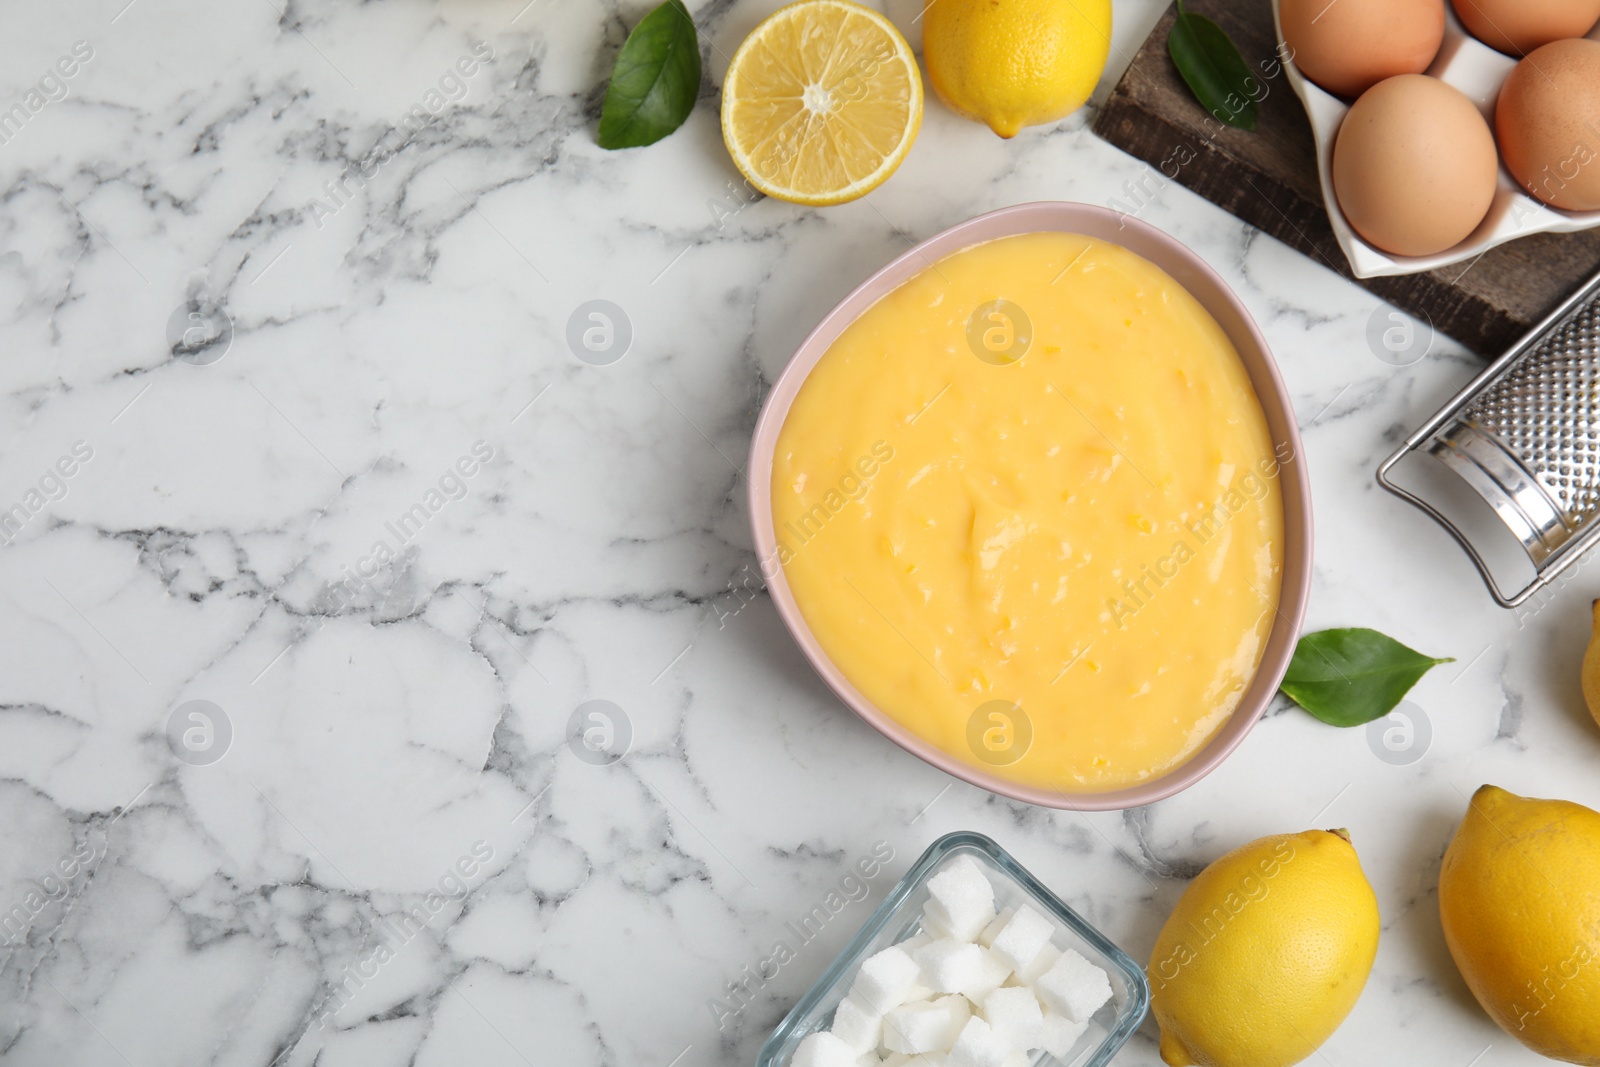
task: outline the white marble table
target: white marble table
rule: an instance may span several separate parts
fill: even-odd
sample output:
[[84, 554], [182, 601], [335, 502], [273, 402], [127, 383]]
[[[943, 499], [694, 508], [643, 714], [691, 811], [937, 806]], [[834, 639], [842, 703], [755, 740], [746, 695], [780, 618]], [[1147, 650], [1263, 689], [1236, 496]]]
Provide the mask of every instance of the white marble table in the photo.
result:
[[[0, 1062], [33, 1065], [748, 1065], [766, 1034], [927, 842], [957, 827], [990, 833], [1141, 960], [1189, 874], [1247, 838], [1317, 825], [1350, 827], [1382, 904], [1386, 932], [1369, 989], [1319, 1063], [1534, 1064], [1474, 1007], [1444, 950], [1434, 904], [1438, 859], [1471, 790], [1483, 782], [1600, 805], [1600, 734], [1583, 711], [1575, 674], [1593, 583], [1584, 574], [1526, 619], [1496, 609], [1444, 535], [1372, 484], [1374, 464], [1472, 372], [1476, 362], [1444, 339], [1411, 367], [1380, 361], [1364, 340], [1374, 298], [1171, 184], [1141, 214], [1195, 247], [1238, 289], [1276, 348], [1303, 427], [1315, 488], [1318, 548], [1311, 626], [1368, 624], [1458, 662], [1433, 673], [1411, 697], [1433, 725], [1426, 753], [1405, 767], [1380, 760], [1361, 730], [1338, 732], [1278, 705], [1231, 760], [1189, 792], [1144, 810], [1088, 816], [1021, 807], [951, 781], [857, 723], [813, 677], [755, 586], [741, 467], [758, 403], [800, 337], [844, 292], [912, 241], [985, 209], [1039, 198], [1108, 203], [1145, 169], [1087, 132], [1087, 113], [1005, 143], [930, 101], [919, 143], [898, 176], [867, 200], [822, 212], [734, 199], [715, 111], [728, 54], [777, 0], [693, 2], [708, 54], [706, 92], [684, 129], [650, 149], [608, 154], [593, 143], [601, 86], [616, 45], [648, 3], [577, 0], [232, 0], [10, 4], [0, 42], [0, 508], [20, 506], [0, 554], [0, 968]], [[874, 847], [892, 855], [879, 876], [738, 1011], [711, 1008]], [[633, 334], [624, 358], [603, 367], [578, 360], [565, 339], [574, 310], [597, 298], [622, 307]], [[625, 757], [606, 766], [580, 760], [564, 741], [571, 715], [591, 699], [614, 703], [631, 735]], [[1132, 53], [1161, 4], [1118, 0], [1118, 52]], [[1117, 1062], [1155, 1065], [1152, 1023]], [[889, 13], [912, 32], [915, 0], [892, 0]]]

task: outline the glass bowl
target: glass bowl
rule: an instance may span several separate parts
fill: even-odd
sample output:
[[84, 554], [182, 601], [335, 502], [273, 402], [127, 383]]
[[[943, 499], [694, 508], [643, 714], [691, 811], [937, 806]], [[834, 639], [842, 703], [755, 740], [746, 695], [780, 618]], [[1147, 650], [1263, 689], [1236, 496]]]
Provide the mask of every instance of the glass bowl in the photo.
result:
[[1027, 902], [1055, 924], [1051, 942], [1058, 949], [1073, 948], [1108, 974], [1113, 996], [1092, 1018], [1089, 1027], [1065, 1061], [1039, 1051], [1030, 1062], [1041, 1067], [1106, 1067], [1144, 1019], [1150, 1004], [1150, 988], [1143, 972], [1132, 959], [1049, 890], [993, 840], [977, 832], [965, 831], [948, 834], [935, 841], [908, 871], [846, 947], [773, 1032], [758, 1054], [757, 1067], [786, 1067], [802, 1038], [828, 1027], [837, 1006], [847, 993], [858, 968], [868, 957], [921, 931], [924, 905], [929, 896], [926, 882], [963, 854], [980, 863], [994, 887], [997, 911]]

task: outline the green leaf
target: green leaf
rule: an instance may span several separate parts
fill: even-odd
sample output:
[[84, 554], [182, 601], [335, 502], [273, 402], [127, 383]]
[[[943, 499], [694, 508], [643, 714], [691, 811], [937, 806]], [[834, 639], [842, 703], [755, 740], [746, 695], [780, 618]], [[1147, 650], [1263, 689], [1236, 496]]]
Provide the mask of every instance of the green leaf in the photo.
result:
[[597, 139], [602, 148], [615, 149], [650, 145], [674, 131], [686, 120], [697, 98], [701, 79], [701, 59], [695, 27], [682, 0], [666, 0], [634, 27], [617, 56], [603, 104]]
[[1316, 718], [1337, 727], [1359, 726], [1388, 714], [1432, 667], [1454, 660], [1428, 657], [1373, 629], [1356, 628], [1326, 630], [1302, 636], [1280, 689]]
[[1179, 72], [1203, 107], [1221, 122], [1246, 130], [1252, 130], [1256, 127], [1259, 105], [1255, 93], [1259, 88], [1258, 81], [1227, 34], [1212, 20], [1185, 12], [1180, 2], [1177, 16], [1168, 36], [1168, 50]]

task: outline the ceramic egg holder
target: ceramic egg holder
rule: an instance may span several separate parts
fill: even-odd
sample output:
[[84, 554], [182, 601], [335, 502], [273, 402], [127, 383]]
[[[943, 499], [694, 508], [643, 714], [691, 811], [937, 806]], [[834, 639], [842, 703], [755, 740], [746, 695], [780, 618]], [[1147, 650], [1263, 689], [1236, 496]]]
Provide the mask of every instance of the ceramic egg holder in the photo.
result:
[[[1283, 66], [1292, 88], [1306, 109], [1315, 138], [1320, 184], [1332, 227], [1357, 279], [1420, 273], [1472, 260], [1491, 249], [1516, 238], [1543, 232], [1575, 232], [1600, 225], [1600, 212], [1566, 212], [1551, 208], [1523, 192], [1501, 162], [1496, 194], [1486, 217], [1466, 240], [1444, 252], [1422, 257], [1397, 256], [1381, 251], [1356, 234], [1338, 205], [1332, 181], [1332, 160], [1336, 134], [1351, 105], [1304, 77], [1290, 58]], [[1446, 3], [1446, 30], [1441, 48], [1426, 73], [1458, 88], [1480, 108], [1493, 132], [1495, 101], [1504, 82], [1518, 62], [1469, 35]], [[1278, 0], [1273, 0], [1274, 20], [1282, 58], [1290, 55], [1283, 38]], [[1588, 36], [1600, 40], [1600, 26]]]

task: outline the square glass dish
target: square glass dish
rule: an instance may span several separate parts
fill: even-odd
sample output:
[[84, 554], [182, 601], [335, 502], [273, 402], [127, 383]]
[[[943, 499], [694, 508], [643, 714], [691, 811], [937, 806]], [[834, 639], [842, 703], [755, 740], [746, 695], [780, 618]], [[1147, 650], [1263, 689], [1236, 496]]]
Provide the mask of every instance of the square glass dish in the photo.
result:
[[1141, 1023], [1149, 1008], [1150, 989], [1143, 971], [1119, 948], [1063, 902], [990, 838], [975, 832], [955, 832], [939, 838], [918, 859], [846, 947], [773, 1032], [758, 1054], [757, 1067], [786, 1067], [799, 1043], [808, 1035], [829, 1027], [834, 1011], [847, 993], [861, 963], [872, 955], [921, 931], [929, 879], [964, 854], [979, 863], [994, 887], [996, 910], [1027, 903], [1049, 918], [1055, 928], [1050, 942], [1058, 949], [1073, 948], [1108, 974], [1113, 996], [1095, 1015], [1069, 1056], [1063, 1061], [1038, 1051], [1030, 1062], [1041, 1067], [1106, 1067]]

